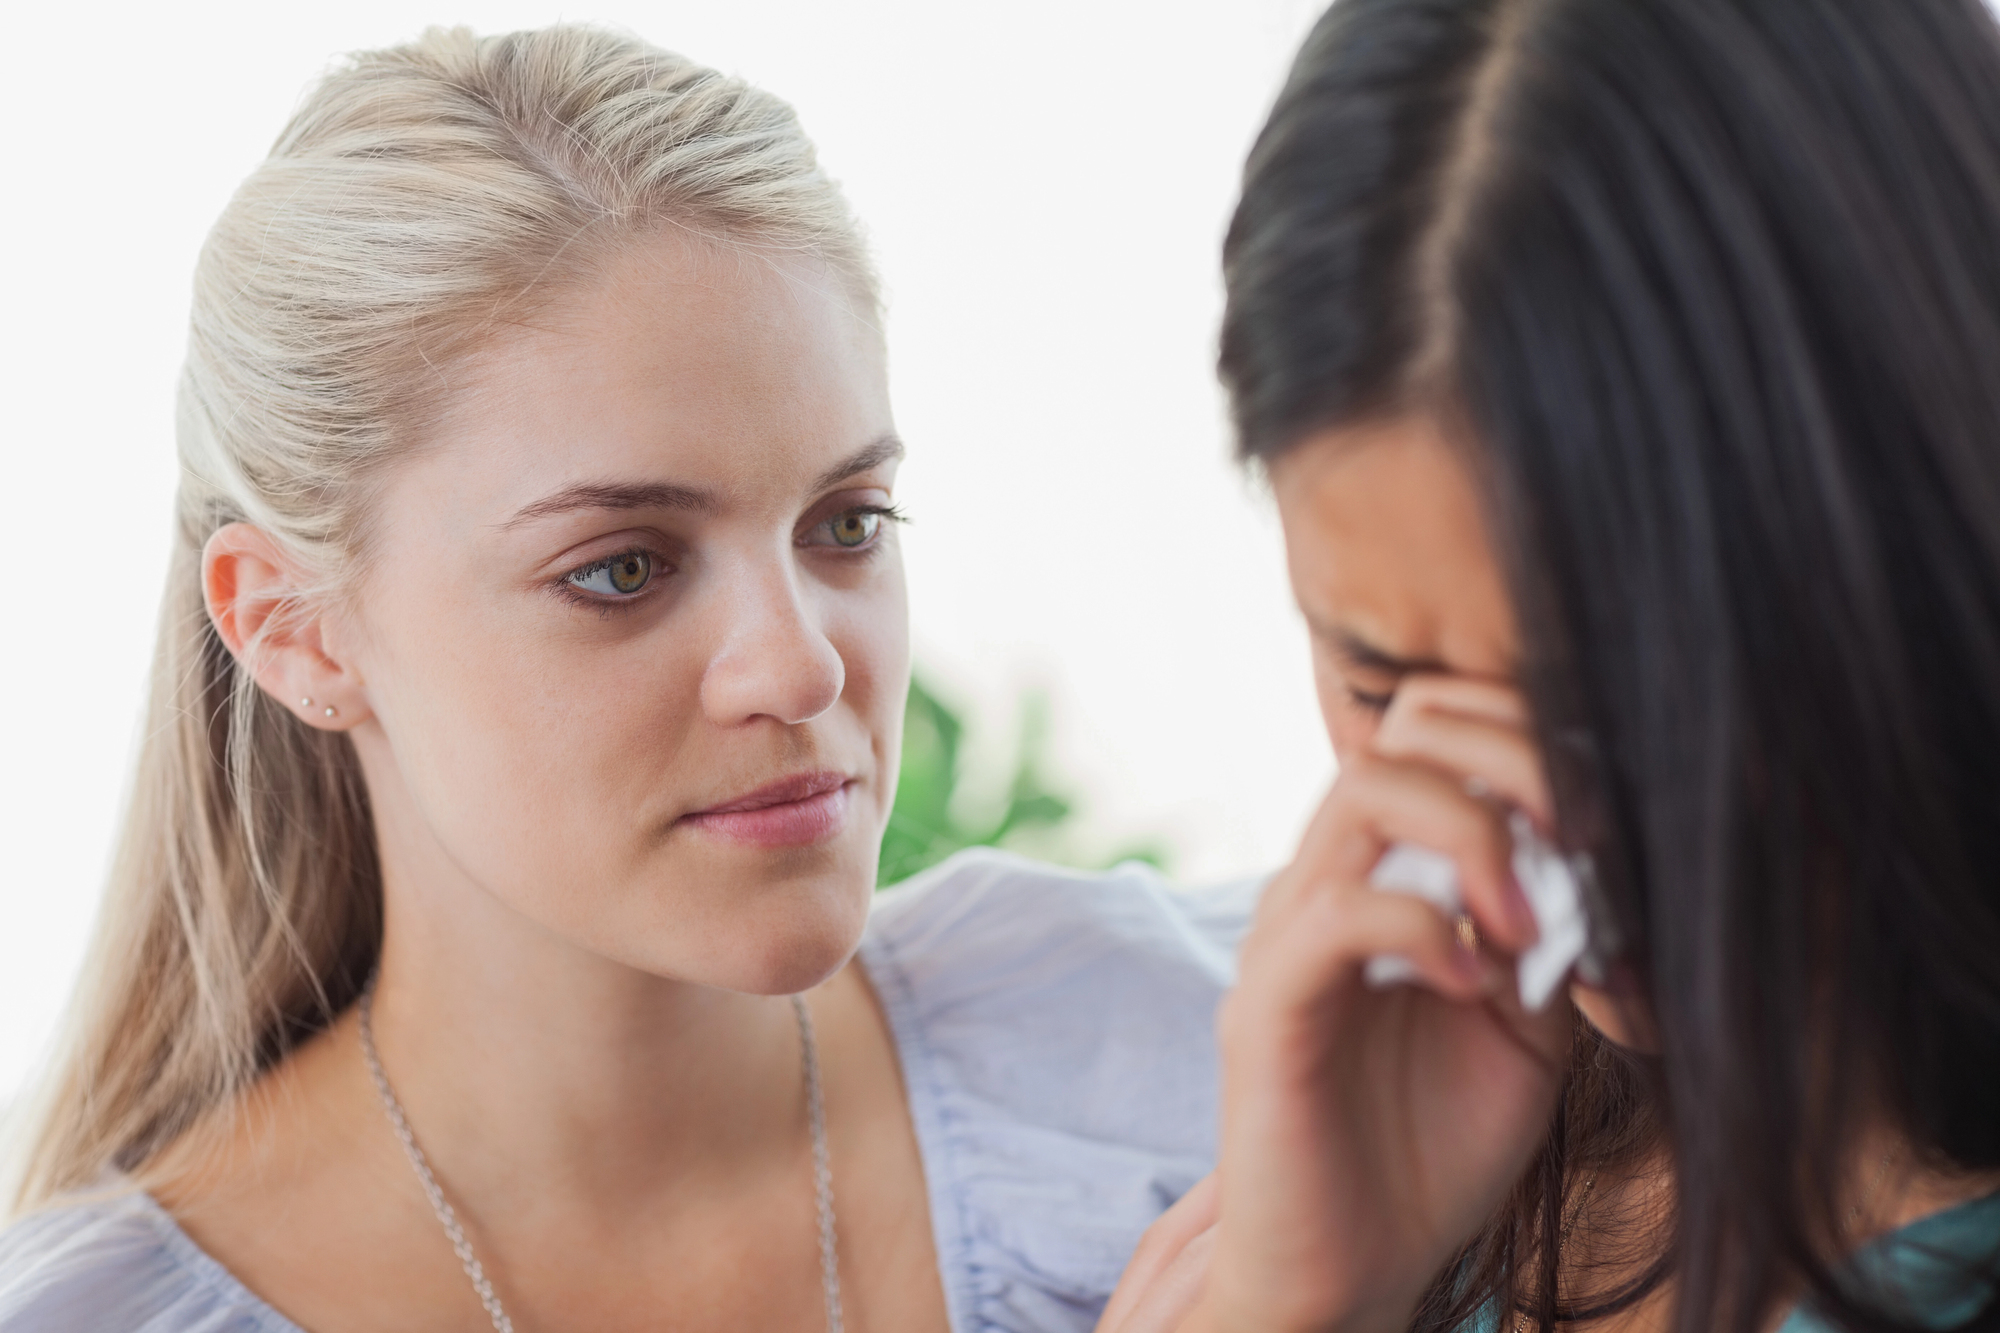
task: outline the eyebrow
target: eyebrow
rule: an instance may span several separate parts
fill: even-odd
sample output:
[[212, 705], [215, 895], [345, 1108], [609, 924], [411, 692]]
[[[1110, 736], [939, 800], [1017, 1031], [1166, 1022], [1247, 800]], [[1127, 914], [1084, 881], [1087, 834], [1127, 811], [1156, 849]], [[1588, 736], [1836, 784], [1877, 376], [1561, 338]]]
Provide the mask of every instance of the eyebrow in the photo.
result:
[[616, 510], [663, 509], [696, 512], [711, 512], [719, 507], [715, 495], [701, 489], [666, 483], [584, 483], [568, 487], [525, 506], [500, 525], [504, 529], [554, 514], [584, 509]]
[[1374, 644], [1358, 632], [1346, 627], [1325, 625], [1309, 621], [1309, 629], [1315, 637], [1325, 642], [1352, 667], [1399, 677], [1416, 674], [1451, 672], [1451, 668], [1441, 659], [1434, 657], [1406, 657], [1395, 654]]
[[[671, 483], [599, 483], [574, 484], [525, 506], [500, 525], [504, 529], [555, 514], [580, 510], [671, 510], [709, 514], [721, 507], [718, 497], [712, 491]], [[816, 494], [904, 455], [904, 445], [895, 435], [884, 435], [843, 461], [825, 470], [815, 479], [812, 490]]]
[[812, 490], [816, 493], [830, 489], [854, 477], [870, 471], [890, 461], [902, 458], [905, 453], [904, 445], [895, 434], [885, 434], [846, 460], [827, 469], [816, 478]]

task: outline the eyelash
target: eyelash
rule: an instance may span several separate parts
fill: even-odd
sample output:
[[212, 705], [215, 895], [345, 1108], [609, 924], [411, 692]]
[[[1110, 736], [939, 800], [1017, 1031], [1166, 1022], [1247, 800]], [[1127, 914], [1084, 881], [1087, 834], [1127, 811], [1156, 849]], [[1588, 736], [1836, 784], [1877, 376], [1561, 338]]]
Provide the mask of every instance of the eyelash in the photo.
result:
[[[671, 563], [657, 552], [641, 546], [634, 546], [565, 572], [550, 584], [550, 591], [560, 599], [572, 605], [593, 609], [604, 615], [622, 613], [647, 598], [644, 591], [623, 598], [607, 599], [587, 592], [575, 586], [575, 581], [608, 567], [633, 554], [644, 555], [655, 564], [655, 580], [672, 571]], [[849, 514], [861, 513], [879, 516], [886, 523], [903, 524], [909, 521], [906, 511], [895, 505], [861, 505], [845, 509], [818, 524], [814, 528]], [[865, 546], [852, 548], [833, 547], [843, 556], [866, 557], [880, 547], [880, 534]]]
[[567, 571], [554, 580], [549, 589], [556, 597], [572, 605], [589, 608], [607, 616], [631, 609], [633, 605], [646, 599], [644, 590], [627, 597], [610, 599], [587, 592], [575, 585], [574, 581], [609, 567], [632, 555], [642, 555], [652, 562], [654, 571], [647, 585], [671, 571], [673, 565], [658, 552], [642, 546], [633, 546]]
[[[885, 524], [904, 524], [909, 521], [906, 511], [895, 505], [864, 504], [845, 508], [812, 525], [807, 531], [815, 531], [840, 518], [856, 514], [874, 515], [882, 519]], [[841, 554], [859, 557], [873, 553], [881, 544], [880, 531], [865, 546], [849, 547], [840, 547], [837, 543], [831, 548]]]
[[1394, 698], [1394, 692], [1380, 693], [1364, 691], [1348, 686], [1346, 690], [1351, 704], [1364, 711], [1378, 716], [1386, 712]]

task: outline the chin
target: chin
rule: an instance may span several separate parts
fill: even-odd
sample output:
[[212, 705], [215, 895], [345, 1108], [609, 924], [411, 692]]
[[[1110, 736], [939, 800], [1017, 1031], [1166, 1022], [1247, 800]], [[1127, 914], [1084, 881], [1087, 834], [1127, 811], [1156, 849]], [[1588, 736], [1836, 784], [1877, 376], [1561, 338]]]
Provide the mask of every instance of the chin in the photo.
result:
[[860, 943], [872, 897], [871, 884], [817, 884], [806, 893], [777, 895], [760, 903], [726, 932], [734, 939], [719, 952], [711, 984], [746, 993], [772, 995], [800, 993], [816, 987], [837, 973], [852, 957]]
[[831, 978], [854, 956], [862, 932], [857, 928], [849, 931], [805, 933], [773, 940], [730, 970], [735, 974], [719, 983], [725, 988], [751, 994], [786, 995], [809, 991]]
[[813, 848], [809, 854], [745, 855], [738, 848], [717, 856], [714, 848], [626, 880], [614, 898], [620, 910], [605, 913], [584, 900], [561, 934], [603, 956], [659, 978], [746, 994], [794, 995], [815, 988], [838, 972], [858, 949], [872, 905], [877, 855], [856, 837], [846, 846]]

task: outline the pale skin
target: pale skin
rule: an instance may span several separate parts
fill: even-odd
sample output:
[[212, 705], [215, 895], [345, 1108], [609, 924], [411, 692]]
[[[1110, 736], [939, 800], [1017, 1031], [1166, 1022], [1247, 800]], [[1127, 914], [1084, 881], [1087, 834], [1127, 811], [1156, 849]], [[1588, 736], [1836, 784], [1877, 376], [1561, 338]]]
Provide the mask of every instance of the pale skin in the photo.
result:
[[[263, 689], [311, 725], [347, 732], [359, 755], [378, 829], [387, 917], [374, 1024], [384, 1067], [518, 1330], [817, 1328], [824, 1320], [799, 1041], [788, 994], [810, 991], [825, 1072], [848, 1328], [929, 1333], [946, 1328], [920, 1160], [885, 1019], [853, 957], [871, 896], [878, 843], [892, 801], [908, 663], [905, 593], [890, 508], [898, 459], [879, 331], [841, 282], [810, 259], [715, 246], [670, 232], [635, 240], [467, 361], [442, 369], [443, 420], [383, 477], [356, 586], [300, 601], [301, 573], [260, 529], [231, 524], [207, 543], [203, 573], [212, 620]], [[149, 1184], [191, 1236], [268, 1302], [313, 1333], [491, 1327], [391, 1130], [366, 1073], [352, 1011], [155, 1166]], [[806, 784], [758, 814], [719, 809], [786, 779]]]
[[[1100, 1333], [1402, 1333], [1427, 1283], [1505, 1197], [1546, 1130], [1569, 1037], [1569, 1009], [1524, 1013], [1512, 988], [1511, 959], [1534, 935], [1508, 868], [1507, 805], [1549, 829], [1553, 810], [1514, 679], [1519, 647], [1512, 612], [1464, 454], [1428, 419], [1413, 416], [1324, 432], [1280, 457], [1271, 470], [1295, 595], [1311, 631], [1318, 699], [1342, 771], [1291, 864], [1267, 889], [1219, 1025], [1225, 1074], [1220, 1168], [1149, 1231], [1100, 1325]], [[1941, 1177], [1918, 1170], [1907, 1146], [1885, 1131], [1856, 1146], [1848, 1196], [1856, 1201], [1851, 1244], [1994, 1189], [2000, 1180]], [[1390, 842], [1427, 845], [1454, 857], [1481, 947], [1462, 948], [1453, 923], [1420, 900], [1371, 891], [1367, 873]], [[1570, 1000], [1610, 1040], [1644, 1049], [1652, 1040], [1643, 1002], [1573, 983]], [[1658, 1166], [1630, 1180], [1596, 1182], [1597, 1198], [1629, 1206], [1604, 1211], [1629, 1217], [1667, 1200], [1668, 1177]], [[1670, 1284], [1637, 1307], [1591, 1326], [1603, 1333], [1666, 1333], [1672, 1311]], [[1360, 977], [1366, 959], [1398, 953], [1419, 965], [1419, 983], [1374, 991]], [[1573, 1240], [1586, 1257], [1593, 1242], [1586, 1217]]]

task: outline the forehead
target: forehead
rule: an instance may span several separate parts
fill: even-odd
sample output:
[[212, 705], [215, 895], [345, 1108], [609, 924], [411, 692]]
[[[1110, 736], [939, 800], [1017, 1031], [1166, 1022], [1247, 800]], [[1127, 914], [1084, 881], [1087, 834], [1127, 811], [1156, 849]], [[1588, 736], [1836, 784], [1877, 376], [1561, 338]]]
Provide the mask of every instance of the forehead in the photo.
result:
[[511, 509], [558, 486], [607, 479], [663, 479], [737, 496], [786, 489], [887, 431], [889, 415], [882, 341], [871, 312], [844, 281], [811, 256], [728, 246], [670, 231], [625, 246], [446, 375], [447, 400], [426, 457], [416, 465], [454, 469], [477, 493], [461, 497], [476, 510]]
[[1400, 659], [1437, 661], [1456, 673], [1500, 677], [1511, 676], [1515, 658], [1514, 622], [1501, 574], [1488, 540], [1474, 478], [1462, 456], [1425, 417], [1323, 431], [1283, 454], [1271, 467], [1271, 478], [1282, 521], [1295, 597], [1316, 634], [1347, 632]]

